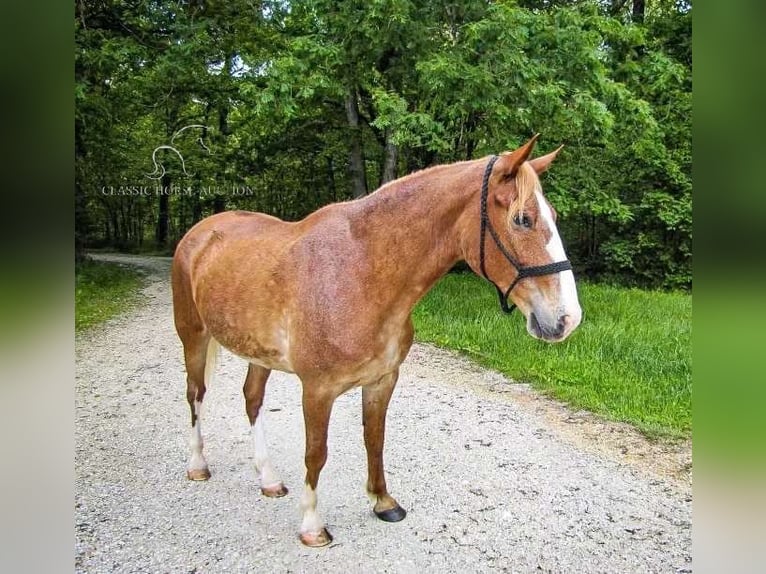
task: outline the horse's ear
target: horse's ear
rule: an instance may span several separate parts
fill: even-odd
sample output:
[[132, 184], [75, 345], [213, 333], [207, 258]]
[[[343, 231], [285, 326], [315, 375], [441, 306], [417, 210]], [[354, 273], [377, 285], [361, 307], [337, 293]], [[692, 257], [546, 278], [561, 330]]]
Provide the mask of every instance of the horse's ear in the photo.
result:
[[535, 134], [530, 140], [516, 150], [501, 155], [496, 162], [493, 171], [495, 175], [505, 180], [509, 179], [514, 177], [520, 165], [527, 161], [534, 147], [539, 134]]
[[[535, 134], [529, 141], [514, 151], [500, 155], [493, 168], [492, 180], [496, 183], [500, 183], [505, 182], [515, 177], [519, 167], [528, 159], [534, 147], [539, 134]], [[502, 205], [506, 207], [511, 204], [512, 198], [501, 188], [496, 188], [495, 199]]]
[[564, 146], [563, 145], [558, 148], [552, 152], [540, 157], [529, 160], [530, 164], [538, 175], [544, 172], [548, 169], [550, 165]]

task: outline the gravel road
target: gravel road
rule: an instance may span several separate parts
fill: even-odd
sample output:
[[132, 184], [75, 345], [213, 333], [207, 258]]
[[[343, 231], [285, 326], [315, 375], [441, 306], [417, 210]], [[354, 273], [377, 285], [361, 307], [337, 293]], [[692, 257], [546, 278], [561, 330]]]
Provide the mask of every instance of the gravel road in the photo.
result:
[[224, 351], [214, 383], [205, 397], [205, 451], [213, 477], [207, 482], [189, 482], [185, 475], [189, 421], [181, 346], [173, 328], [169, 281], [170, 258], [98, 256], [141, 266], [149, 276], [142, 303], [130, 312], [76, 338], [76, 572], [251, 572], [434, 573], [457, 572], [691, 572], [690, 446], [669, 447], [648, 442], [626, 427], [577, 413], [452, 354], [429, 346], [415, 345], [405, 363], [389, 409], [385, 455], [389, 490], [408, 511], [406, 520], [392, 525], [375, 519], [365, 493], [366, 466], [361, 423], [361, 393], [357, 389], [337, 399], [330, 425], [329, 459], [319, 482], [319, 507], [336, 541], [324, 549], [305, 549], [298, 540], [298, 503], [303, 477], [303, 432], [299, 382], [294, 376], [274, 372], [269, 381], [265, 404], [270, 456], [291, 492], [283, 499], [262, 498], [252, 465], [251, 445], [241, 392], [247, 364]]

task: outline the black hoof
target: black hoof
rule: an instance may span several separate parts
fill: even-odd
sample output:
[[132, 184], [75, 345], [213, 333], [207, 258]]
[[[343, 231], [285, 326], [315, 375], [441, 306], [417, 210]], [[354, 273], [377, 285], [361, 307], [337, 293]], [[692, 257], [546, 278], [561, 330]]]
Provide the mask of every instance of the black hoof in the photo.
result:
[[405, 509], [397, 505], [396, 507], [386, 510], [380, 512], [374, 511], [375, 515], [380, 519], [386, 522], [398, 522], [404, 519], [407, 513]]

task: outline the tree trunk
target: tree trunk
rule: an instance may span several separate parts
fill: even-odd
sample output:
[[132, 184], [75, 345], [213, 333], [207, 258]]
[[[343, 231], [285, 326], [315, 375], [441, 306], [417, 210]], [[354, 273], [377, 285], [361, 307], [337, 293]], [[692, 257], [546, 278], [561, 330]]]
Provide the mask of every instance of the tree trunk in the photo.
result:
[[221, 136], [222, 141], [226, 142], [225, 141], [226, 136], [230, 135], [230, 128], [228, 123], [228, 119], [229, 109], [222, 104], [218, 111], [219, 128], [219, 132]]
[[121, 223], [121, 228], [120, 242], [124, 249], [129, 245], [130, 239], [130, 216], [128, 207], [129, 203], [124, 197], [121, 196], [119, 206], [119, 216]]
[[166, 173], [161, 177], [161, 188], [159, 196], [159, 208], [156, 233], [156, 242], [158, 248], [163, 248], [167, 245], [169, 212], [169, 199], [170, 189], [172, 182], [170, 175]]
[[116, 241], [116, 224], [115, 217], [112, 211], [108, 205], [104, 205], [105, 214], [104, 218], [106, 222], [105, 230], [106, 232], [105, 239], [105, 243], [110, 246], [114, 246]]
[[219, 194], [216, 194], [213, 199], [213, 213], [220, 213], [225, 211], [226, 205], [225, 197]]
[[114, 209], [110, 208], [110, 218], [112, 225], [112, 245], [117, 246], [119, 242], [119, 229], [117, 212]]
[[645, 14], [645, 0], [632, 0], [632, 21], [635, 23], [643, 23]]
[[196, 190], [192, 195], [192, 221], [190, 227], [197, 223], [202, 217], [202, 207], [200, 199], [199, 190]]
[[476, 147], [475, 131], [478, 124], [478, 117], [475, 111], [470, 111], [466, 120], [465, 131], [465, 160], [471, 160]]
[[386, 128], [385, 133], [385, 152], [383, 168], [381, 179], [381, 185], [394, 180], [397, 176], [397, 170], [398, 148], [393, 142], [393, 134], [391, 128]]
[[144, 238], [144, 204], [142, 200], [138, 205], [137, 222], [136, 230], [139, 248], [143, 246]]
[[[171, 191], [172, 181], [170, 174], [166, 172], [162, 176], [160, 180], [160, 187], [157, 226], [155, 236], [157, 247], [162, 250], [167, 245], [169, 225], [169, 200]], [[168, 103], [165, 114], [166, 115], [165, 122], [166, 133], [169, 141], [177, 128], [177, 121], [179, 112], [177, 102], [173, 101]]]
[[331, 197], [333, 202], [338, 200], [336, 191], [336, 187], [334, 173], [334, 167], [332, 157], [326, 157], [326, 170], [327, 184], [329, 192], [329, 197]]
[[609, 13], [611, 17], [618, 17], [625, 7], [628, 0], [611, 0], [611, 5]]
[[349, 172], [351, 177], [353, 197], [357, 198], [366, 195], [367, 191], [367, 186], [362, 145], [361, 130], [359, 124], [359, 113], [356, 90], [353, 86], [348, 91], [346, 99], [346, 108], [347, 118], [350, 130], [350, 142], [351, 146], [349, 160]]

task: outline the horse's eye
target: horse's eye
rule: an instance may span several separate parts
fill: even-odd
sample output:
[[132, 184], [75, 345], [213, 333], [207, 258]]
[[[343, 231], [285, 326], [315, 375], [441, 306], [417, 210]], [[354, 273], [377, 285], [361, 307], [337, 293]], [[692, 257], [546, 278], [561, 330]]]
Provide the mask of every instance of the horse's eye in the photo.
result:
[[516, 214], [513, 219], [514, 225], [521, 226], [527, 228], [531, 228], [532, 224], [531, 220], [526, 214], [522, 215]]

